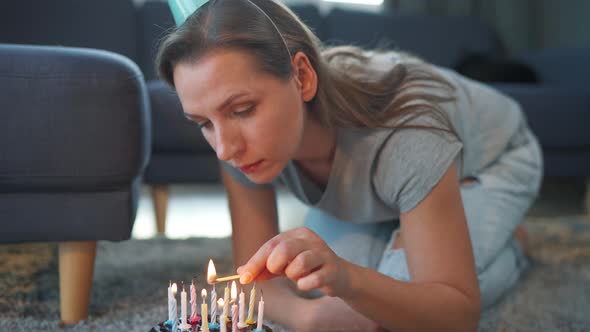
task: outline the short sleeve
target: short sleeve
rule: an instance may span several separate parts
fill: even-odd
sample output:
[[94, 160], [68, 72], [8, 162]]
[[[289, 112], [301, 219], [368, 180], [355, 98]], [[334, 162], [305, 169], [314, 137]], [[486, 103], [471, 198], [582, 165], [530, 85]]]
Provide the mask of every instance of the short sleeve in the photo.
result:
[[232, 177], [245, 186], [249, 188], [261, 188], [267, 186], [271, 184], [258, 184], [251, 181], [239, 170], [232, 166], [226, 162], [220, 160], [221, 168], [224, 170], [232, 176]]
[[[387, 203], [398, 208], [401, 213], [410, 211], [421, 202], [440, 180], [450, 166], [460, 155], [463, 145], [459, 139], [452, 133], [436, 129], [407, 128], [393, 130], [392, 134], [384, 141], [376, 162], [373, 180], [378, 195]], [[440, 127], [432, 117], [420, 116], [407, 124], [415, 125]]]

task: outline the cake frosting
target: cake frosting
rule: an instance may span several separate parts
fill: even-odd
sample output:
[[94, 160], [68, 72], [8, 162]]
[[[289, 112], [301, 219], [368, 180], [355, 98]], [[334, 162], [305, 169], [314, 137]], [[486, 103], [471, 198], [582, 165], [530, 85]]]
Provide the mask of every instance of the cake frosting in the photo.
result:
[[[180, 321], [179, 319], [175, 331], [170, 325], [168, 321], [161, 322], [155, 326], [153, 326], [148, 332], [181, 332], [180, 325]], [[245, 327], [238, 330], [241, 332], [272, 332], [272, 329], [268, 325], [263, 325], [263, 330], [256, 330], [256, 322], [252, 322]], [[191, 331], [201, 331], [201, 319], [200, 315], [197, 320], [191, 324]], [[209, 330], [212, 332], [219, 332], [220, 330], [218, 323], [213, 324], [209, 322]], [[226, 321], [227, 331], [230, 332], [232, 331], [232, 323], [231, 319], [227, 318]]]

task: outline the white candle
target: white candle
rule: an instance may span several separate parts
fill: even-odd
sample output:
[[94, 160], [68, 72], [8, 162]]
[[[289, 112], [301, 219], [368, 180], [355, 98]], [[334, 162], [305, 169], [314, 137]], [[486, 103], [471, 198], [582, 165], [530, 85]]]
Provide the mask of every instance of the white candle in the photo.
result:
[[182, 325], [186, 325], [187, 323], [187, 294], [185, 290], [184, 285], [183, 288], [181, 292], [181, 321]]
[[217, 311], [217, 296], [215, 288], [215, 287], [213, 284], [211, 295], [211, 323], [216, 323]]
[[171, 285], [171, 281], [167, 290], [167, 294], [168, 312], [168, 320], [172, 321], [172, 298]]
[[258, 309], [258, 313], [257, 320], [258, 320], [257, 324], [257, 328], [258, 330], [262, 330], [263, 328], [263, 321], [264, 307], [264, 303], [262, 294], [261, 293], [261, 298], [259, 302]]
[[230, 290], [228, 286], [227, 285], [224, 291], [224, 296], [223, 300], [224, 300], [222, 315], [222, 321], [228, 316], [229, 312], [229, 308], [230, 300], [229, 298], [230, 294]]
[[202, 291], [202, 295], [203, 301], [201, 308], [202, 322], [202, 331], [207, 332], [209, 332], [208, 321], [208, 312], [206, 300], [207, 292], [204, 288]]
[[243, 291], [243, 289], [241, 289], [239, 297], [239, 325], [238, 327], [242, 328], [246, 325], [245, 322], [245, 304], [246, 306], [245, 299], [245, 295]]
[[[220, 323], [220, 332], [227, 332], [227, 326], [225, 317], [223, 315], [219, 317]], [[218, 307], [220, 308], [224, 308], [225, 303], [224, 299], [220, 298], [219, 300], [218, 298]]]
[[191, 307], [191, 321], [193, 321], [197, 319], [197, 299], [196, 288], [193, 281], [192, 283], [191, 281], [190, 291], [191, 297], [190, 301]]
[[249, 323], [253, 322], [254, 308], [255, 301], [256, 297], [256, 293], [255, 284], [252, 289], [251, 288], [249, 303], [249, 309], [247, 318], [247, 322]]
[[235, 302], [237, 297], [237, 290], [235, 281], [232, 281], [231, 289], [232, 309], [232, 332], [238, 332], [238, 307]]
[[177, 286], [174, 282], [170, 288], [170, 292], [169, 311], [169, 320], [174, 324], [176, 320], [177, 312], [177, 304], [176, 300]]

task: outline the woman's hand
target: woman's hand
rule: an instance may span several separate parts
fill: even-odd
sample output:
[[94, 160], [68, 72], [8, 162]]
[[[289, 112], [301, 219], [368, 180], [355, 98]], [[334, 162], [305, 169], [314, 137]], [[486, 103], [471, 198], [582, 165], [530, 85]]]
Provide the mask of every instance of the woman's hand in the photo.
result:
[[266, 242], [250, 259], [246, 264], [238, 268], [237, 272], [241, 275], [240, 281], [242, 284], [249, 283], [254, 280], [264, 280], [279, 276], [285, 276], [294, 281], [299, 289], [303, 291], [318, 289], [327, 295], [334, 296], [344, 293], [350, 286], [349, 269], [350, 263], [337, 256], [319, 236], [308, 228], [302, 227], [278, 235]]

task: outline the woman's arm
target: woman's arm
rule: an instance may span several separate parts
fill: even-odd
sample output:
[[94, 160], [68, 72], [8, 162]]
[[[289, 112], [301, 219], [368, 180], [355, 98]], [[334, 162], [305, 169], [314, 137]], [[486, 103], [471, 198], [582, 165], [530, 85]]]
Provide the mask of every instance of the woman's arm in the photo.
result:
[[[232, 223], [232, 237], [234, 264], [238, 266], [245, 263], [263, 244], [274, 236], [278, 234], [278, 219], [275, 190], [271, 187], [257, 188], [249, 188], [241, 184], [222, 168], [221, 170], [222, 180], [227, 192]], [[289, 312], [293, 313], [297, 309], [305, 308], [304, 301], [308, 301], [297, 296], [291, 282], [285, 278], [277, 278], [259, 283], [257, 287], [263, 290], [266, 304], [265, 313], [269, 318], [290, 328], [292, 324], [297, 322], [292, 315], [285, 315]]]
[[354, 308], [389, 330], [402, 331], [476, 331], [480, 312], [480, 298], [477, 277], [469, 234], [461, 200], [456, 168], [453, 164], [434, 188], [418, 206], [400, 216], [402, 238], [412, 282], [400, 282], [372, 270], [349, 264], [348, 270], [350, 274], [350, 292], [342, 294], [341, 298]]
[[374, 322], [374, 326], [367, 326], [367, 330], [373, 330], [376, 324], [388, 330], [401, 331], [474, 331], [477, 327], [480, 311], [480, 302], [477, 278], [472, 250], [460, 194], [455, 165], [452, 165], [435, 187], [417, 207], [401, 216], [401, 230], [412, 282], [402, 282], [372, 270], [352, 264], [336, 256], [319, 237], [308, 229], [298, 229], [276, 236], [262, 246], [241, 270], [245, 276], [247, 271], [257, 277], [261, 271], [267, 270], [275, 274], [285, 275], [296, 282], [300, 289], [305, 290], [318, 288], [328, 295], [339, 297], [343, 302], [331, 301], [329, 297], [315, 300], [306, 309], [305, 317], [311, 317], [310, 330], [319, 330], [329, 322], [333, 324], [346, 319], [347, 305]]

